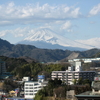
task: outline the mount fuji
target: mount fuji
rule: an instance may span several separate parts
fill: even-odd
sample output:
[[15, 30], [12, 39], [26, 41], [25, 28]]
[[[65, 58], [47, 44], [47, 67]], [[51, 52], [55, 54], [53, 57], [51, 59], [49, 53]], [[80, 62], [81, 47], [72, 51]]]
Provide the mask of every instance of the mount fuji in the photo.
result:
[[53, 31], [47, 28], [44, 28], [40, 29], [31, 34], [25, 38], [23, 38], [25, 39], [17, 43], [22, 44], [33, 45], [37, 47], [37, 48], [48, 49], [60, 49], [67, 50], [65, 49], [72, 50], [83, 50], [95, 48], [94, 46], [81, 43], [81, 42], [71, 40], [67, 38], [60, 35], [59, 35]]

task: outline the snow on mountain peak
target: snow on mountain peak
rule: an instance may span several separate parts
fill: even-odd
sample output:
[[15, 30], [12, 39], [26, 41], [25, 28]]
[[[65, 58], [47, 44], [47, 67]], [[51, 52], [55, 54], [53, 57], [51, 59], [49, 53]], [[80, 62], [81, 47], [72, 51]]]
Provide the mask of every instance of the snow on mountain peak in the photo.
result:
[[[42, 41], [53, 44], [59, 44], [59, 42], [62, 43], [62, 37], [58, 35], [54, 32], [51, 30], [47, 28], [43, 28], [43, 29], [38, 30], [32, 34], [28, 37], [23, 40], [32, 41]], [[67, 44], [63, 44], [63, 45], [68, 46]], [[64, 38], [64, 40], [65, 40], [65, 39]]]
[[23, 40], [34, 41], [43, 41], [56, 40], [56, 37], [55, 39], [52, 33], [52, 32], [47, 29], [42, 29], [38, 30], [34, 33], [32, 34], [28, 37]]
[[49, 43], [53, 45], [55, 44], [66, 47], [75, 47], [89, 49], [93, 48], [93, 46], [80, 43], [81, 42], [71, 40], [62, 36], [57, 34], [53, 31], [47, 28], [44, 28], [40, 29], [36, 31], [26, 38], [23, 40], [25, 41], [29, 42], [27, 41], [32, 42], [38, 42], [38, 41], [42, 42], [40, 41], [44, 42]]

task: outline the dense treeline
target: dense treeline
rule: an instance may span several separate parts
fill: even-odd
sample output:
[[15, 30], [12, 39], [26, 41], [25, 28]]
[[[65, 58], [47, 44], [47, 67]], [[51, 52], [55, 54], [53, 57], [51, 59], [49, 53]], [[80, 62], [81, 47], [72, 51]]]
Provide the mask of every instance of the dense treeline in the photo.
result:
[[51, 74], [52, 71], [59, 71], [67, 69], [68, 65], [65, 66], [61, 64], [53, 64], [47, 65], [39, 63], [28, 63], [30, 64], [25, 64], [20, 67], [15, 68], [15, 69], [16, 70], [12, 71], [14, 75], [19, 77], [22, 78], [24, 76], [29, 76], [35, 78], [33, 79], [37, 79], [37, 75], [40, 74], [44, 74], [47, 80], [47, 78], [50, 78]]
[[14, 89], [19, 87], [19, 84], [11, 79], [7, 78], [9, 79], [5, 79], [3, 83], [3, 88], [2, 86], [3, 91], [8, 92], [12, 90], [14, 90]]
[[28, 63], [25, 59], [17, 58], [11, 58], [3, 56], [0, 56], [0, 58], [3, 62], [4, 60], [6, 64], [6, 68], [7, 72], [11, 72], [17, 68], [18, 67], [20, 67], [24, 64], [28, 64]]
[[6, 62], [7, 70], [7, 72], [11, 72], [16, 78], [17, 76], [17, 79], [21, 79], [22, 77], [27, 76], [31, 77], [35, 79], [37, 79], [37, 75], [40, 74], [44, 74], [47, 80], [48, 77], [49, 78], [50, 78], [52, 70], [53, 71], [57, 71], [66, 70], [68, 68], [69, 64], [69, 63], [52, 64], [43, 64], [35, 61], [31, 59], [31, 61], [29, 61], [30, 59], [28, 58], [27, 60], [23, 58], [11, 58], [3, 56], [0, 56], [0, 59], [3, 59], [1, 60]]

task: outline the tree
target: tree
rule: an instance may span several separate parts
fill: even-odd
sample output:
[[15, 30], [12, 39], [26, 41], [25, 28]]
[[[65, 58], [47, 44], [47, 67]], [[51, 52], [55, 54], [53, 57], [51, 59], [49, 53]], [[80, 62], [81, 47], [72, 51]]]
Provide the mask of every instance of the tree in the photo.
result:
[[77, 79], [74, 79], [73, 82], [74, 85], [78, 84], [77, 83]]
[[45, 89], [47, 88], [45, 86], [43, 89], [39, 90], [35, 96], [34, 100], [43, 100], [43, 97], [47, 96], [47, 92], [49, 92]]
[[77, 82], [77, 84], [82, 85], [83, 83], [83, 79], [81, 78], [79, 78]]
[[85, 79], [84, 81], [83, 79], [83, 83], [84, 85], [87, 84], [91, 85], [91, 81], [89, 79]]
[[7, 78], [4, 82], [3, 86], [3, 90], [8, 92], [9, 91], [14, 89], [18, 87], [18, 83], [13, 81], [14, 80], [8, 79]]
[[64, 86], [60, 86], [60, 87], [54, 89], [54, 95], [55, 93], [56, 97], [60, 97], [61, 98], [62, 97], [66, 97], [66, 90]]

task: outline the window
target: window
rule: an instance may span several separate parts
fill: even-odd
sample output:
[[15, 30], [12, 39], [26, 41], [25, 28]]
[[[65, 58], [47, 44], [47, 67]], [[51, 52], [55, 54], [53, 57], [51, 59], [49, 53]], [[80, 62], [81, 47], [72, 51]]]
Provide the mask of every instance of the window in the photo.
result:
[[33, 93], [31, 93], [28, 95], [33, 95]]
[[33, 86], [33, 84], [31, 84], [28, 86]]
[[98, 90], [95, 90], [95, 92], [98, 92]]
[[36, 83], [33, 85], [38, 85], [38, 83]]
[[37, 87], [34, 87], [35, 90]]
[[38, 88], [42, 88], [40, 87], [42, 86], [38, 87]]
[[30, 87], [30, 89], [33, 89], [33, 87]]
[[33, 92], [33, 90], [30, 90], [30, 92]]
[[28, 90], [24, 91], [27, 92], [28, 92]]
[[37, 92], [37, 90], [34, 90], [34, 92]]

